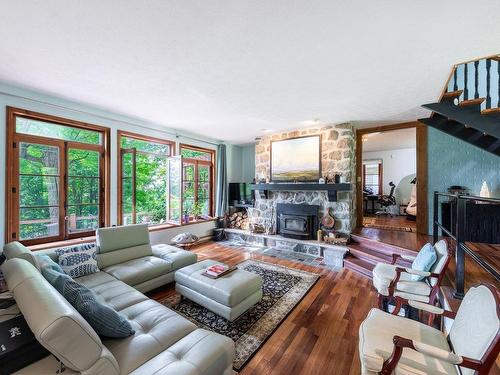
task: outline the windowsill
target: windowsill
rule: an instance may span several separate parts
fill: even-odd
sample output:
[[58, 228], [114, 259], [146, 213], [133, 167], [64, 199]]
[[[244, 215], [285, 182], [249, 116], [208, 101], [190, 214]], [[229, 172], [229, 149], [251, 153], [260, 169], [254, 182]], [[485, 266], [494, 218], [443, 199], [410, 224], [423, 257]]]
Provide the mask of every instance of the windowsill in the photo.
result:
[[[35, 251], [69, 246], [73, 246], [86, 243], [95, 242], [97, 238], [94, 236], [85, 237], [61, 241], [51, 242], [40, 244], [35, 245], [27, 246], [30, 250]], [[212, 219], [202, 220], [193, 220], [188, 223], [184, 223], [180, 225], [174, 224], [160, 224], [149, 227], [149, 232], [154, 232], [176, 227], [189, 226], [189, 225], [198, 224], [206, 222], [212, 222], [218, 219], [213, 217]]]

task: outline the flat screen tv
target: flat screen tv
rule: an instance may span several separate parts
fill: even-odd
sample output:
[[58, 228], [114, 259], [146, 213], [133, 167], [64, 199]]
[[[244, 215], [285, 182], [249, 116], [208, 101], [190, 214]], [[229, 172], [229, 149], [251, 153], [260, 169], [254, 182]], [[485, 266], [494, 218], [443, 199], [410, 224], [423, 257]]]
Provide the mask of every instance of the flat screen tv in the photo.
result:
[[229, 205], [240, 204], [249, 204], [253, 203], [253, 198], [252, 191], [250, 188], [250, 184], [246, 183], [229, 183]]

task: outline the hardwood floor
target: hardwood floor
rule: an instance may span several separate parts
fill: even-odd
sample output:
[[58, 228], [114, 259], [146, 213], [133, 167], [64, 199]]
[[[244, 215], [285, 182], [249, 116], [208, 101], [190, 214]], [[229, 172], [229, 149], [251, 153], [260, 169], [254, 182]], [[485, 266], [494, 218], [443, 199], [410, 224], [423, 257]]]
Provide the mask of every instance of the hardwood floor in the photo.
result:
[[396, 216], [392, 217], [387, 215], [365, 215], [363, 218], [363, 226], [369, 228], [387, 229], [392, 228], [401, 228], [402, 231], [416, 232], [417, 226], [416, 221], [407, 220], [406, 216]]
[[[369, 279], [345, 269], [340, 272], [309, 266], [291, 261], [256, 255], [222, 246], [216, 243], [206, 243], [191, 250], [198, 254], [199, 260], [210, 258], [229, 264], [237, 264], [246, 259], [253, 259], [282, 265], [320, 274], [321, 278], [311, 290], [243, 369], [239, 374], [244, 375], [286, 374], [291, 375], [308, 374], [356, 375], [360, 373], [358, 346], [358, 328], [370, 309], [376, 306], [376, 294]], [[158, 299], [175, 292], [172, 285], [164, 289], [150, 293], [151, 297]]]

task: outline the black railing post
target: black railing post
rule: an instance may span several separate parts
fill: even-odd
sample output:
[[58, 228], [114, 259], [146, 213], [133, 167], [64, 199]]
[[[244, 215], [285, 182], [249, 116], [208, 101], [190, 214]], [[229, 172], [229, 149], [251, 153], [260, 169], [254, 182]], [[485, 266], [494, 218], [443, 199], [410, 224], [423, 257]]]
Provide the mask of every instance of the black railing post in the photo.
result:
[[464, 295], [465, 271], [465, 252], [462, 245], [466, 240], [465, 236], [466, 232], [466, 200], [459, 197], [457, 197], [457, 212], [456, 235], [456, 247], [455, 256], [456, 260], [455, 281], [455, 287], [454, 298], [463, 299]]
[[486, 109], [487, 109], [491, 108], [491, 97], [490, 93], [491, 87], [491, 81], [490, 83], [491, 77], [490, 73], [491, 65], [491, 59], [486, 59]]
[[438, 240], [438, 224], [437, 226], [438, 218], [438, 212], [439, 196], [437, 191], [434, 191], [433, 210], [433, 243], [435, 244]]
[[474, 64], [474, 80], [475, 78], [474, 85], [474, 98], [477, 99], [479, 98], [478, 84], [479, 82], [479, 61], [475, 61]]
[[453, 74], [453, 80], [454, 82], [453, 87], [453, 91], [457, 91], [458, 90], [457, 73], [458, 67], [455, 67]]

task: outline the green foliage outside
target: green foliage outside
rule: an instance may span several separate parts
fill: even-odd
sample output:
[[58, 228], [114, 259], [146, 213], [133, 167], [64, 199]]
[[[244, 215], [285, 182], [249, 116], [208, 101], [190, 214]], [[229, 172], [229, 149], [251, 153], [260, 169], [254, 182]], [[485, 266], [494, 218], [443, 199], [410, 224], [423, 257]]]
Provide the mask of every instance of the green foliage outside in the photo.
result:
[[[61, 160], [65, 157], [64, 152], [60, 147], [48, 145], [20, 142], [19, 150], [20, 240], [59, 235], [59, 203], [62, 198], [60, 182], [60, 175], [65, 172], [60, 170]], [[94, 229], [98, 226], [99, 206], [99, 153], [95, 151], [82, 150], [69, 148], [67, 152], [66, 159], [68, 169], [67, 184], [67, 218], [66, 224], [69, 232], [75, 232]], [[89, 144], [99, 144], [101, 135], [97, 132], [35, 121], [17, 117], [16, 126], [16, 131], [20, 133], [35, 135]]]

